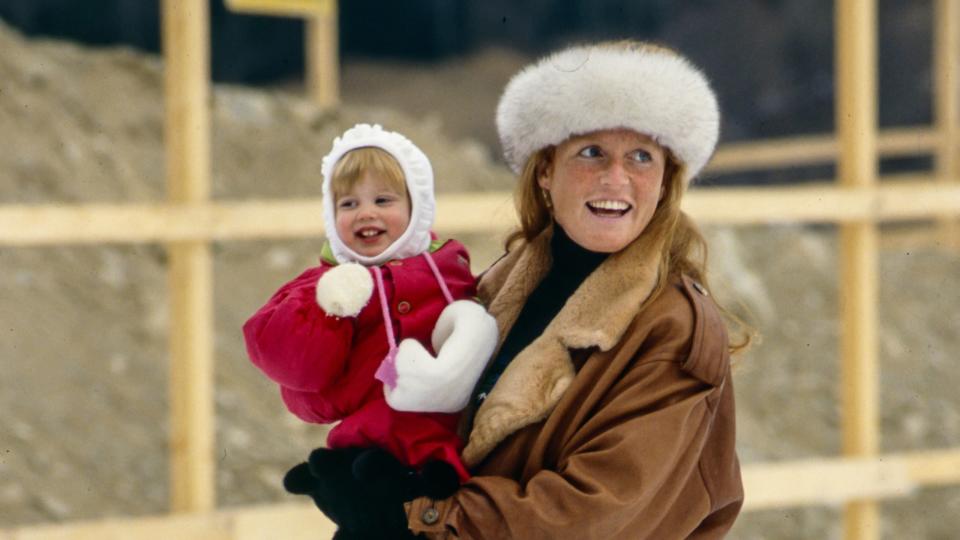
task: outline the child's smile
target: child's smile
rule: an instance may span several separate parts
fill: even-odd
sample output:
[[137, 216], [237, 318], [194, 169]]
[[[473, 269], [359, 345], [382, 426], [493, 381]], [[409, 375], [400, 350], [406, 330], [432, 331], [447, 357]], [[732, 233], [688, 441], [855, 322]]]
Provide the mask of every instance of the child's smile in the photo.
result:
[[359, 255], [372, 258], [384, 251], [405, 232], [409, 223], [410, 203], [406, 193], [398, 193], [375, 173], [367, 172], [354, 185], [351, 190], [336, 200], [336, 228], [339, 236], [346, 246]]

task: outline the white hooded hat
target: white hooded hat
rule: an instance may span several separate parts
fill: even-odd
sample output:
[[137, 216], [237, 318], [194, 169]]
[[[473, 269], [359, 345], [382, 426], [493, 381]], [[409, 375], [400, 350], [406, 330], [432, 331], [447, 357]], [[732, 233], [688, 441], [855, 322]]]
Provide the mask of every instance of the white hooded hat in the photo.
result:
[[545, 147], [558, 144], [570, 137], [604, 129], [627, 128], [651, 136], [661, 145], [670, 149], [684, 167], [683, 180], [685, 185], [700, 172], [711, 156], [718, 140], [720, 115], [716, 97], [706, 77], [684, 57], [668, 48], [641, 43], [623, 47], [605, 45], [575, 46], [547, 56], [523, 69], [509, 81], [499, 101], [496, 118], [498, 130], [506, 161], [518, 175], [532, 154]]
[[[426, 155], [402, 134], [385, 130], [379, 125], [357, 124], [335, 139], [331, 150], [322, 160], [324, 220], [325, 227], [334, 257], [339, 263], [354, 262], [366, 265], [379, 265], [387, 261], [415, 256], [427, 250], [431, 242], [430, 230], [433, 224], [435, 212], [435, 203], [432, 167]], [[336, 164], [347, 152], [364, 147], [375, 147], [384, 150], [397, 160], [403, 172], [411, 204], [410, 222], [404, 233], [382, 252], [374, 257], [363, 256], [350, 249], [338, 235], [336, 228], [334, 196], [331, 189], [332, 175]]]

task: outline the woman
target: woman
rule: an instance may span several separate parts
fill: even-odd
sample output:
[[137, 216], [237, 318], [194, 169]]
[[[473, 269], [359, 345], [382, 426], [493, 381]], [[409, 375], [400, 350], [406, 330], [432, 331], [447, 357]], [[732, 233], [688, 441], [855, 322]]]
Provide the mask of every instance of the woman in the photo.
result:
[[[721, 312], [706, 289], [705, 246], [699, 232], [679, 208], [683, 191], [712, 155], [718, 137], [719, 117], [716, 99], [703, 75], [676, 52], [650, 44], [622, 42], [571, 48], [545, 58], [520, 72], [507, 86], [498, 107], [497, 124], [508, 164], [519, 174], [518, 201], [521, 228], [508, 239], [508, 253], [481, 277], [480, 296], [499, 325], [502, 344], [480, 382], [462, 457], [475, 476], [442, 501], [423, 496], [391, 467], [354, 467], [355, 484], [344, 474], [341, 485], [317, 489], [316, 504], [335, 520], [350, 522], [357, 537], [390, 538], [420, 533], [429, 538], [721, 538], [733, 524], [744, 498], [734, 446], [734, 406], [729, 364], [730, 345]], [[332, 464], [316, 463], [317, 476], [331, 475]], [[339, 499], [330, 496], [344, 486], [353, 494]]]

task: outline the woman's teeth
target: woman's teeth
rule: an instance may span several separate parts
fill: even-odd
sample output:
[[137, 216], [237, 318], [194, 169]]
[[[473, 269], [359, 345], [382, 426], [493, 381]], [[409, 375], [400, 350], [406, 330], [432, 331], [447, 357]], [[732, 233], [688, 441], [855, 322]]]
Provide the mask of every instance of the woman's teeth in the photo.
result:
[[588, 208], [595, 214], [605, 216], [618, 216], [624, 214], [631, 209], [631, 205], [623, 201], [605, 200], [601, 200], [597, 201], [592, 201], [587, 203]]

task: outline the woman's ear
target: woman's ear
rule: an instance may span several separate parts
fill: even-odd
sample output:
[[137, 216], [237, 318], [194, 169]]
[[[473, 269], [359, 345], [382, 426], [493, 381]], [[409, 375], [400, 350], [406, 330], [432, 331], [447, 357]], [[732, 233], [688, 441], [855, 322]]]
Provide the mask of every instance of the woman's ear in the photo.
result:
[[545, 190], [550, 190], [552, 183], [552, 177], [550, 167], [544, 167], [542, 170], [538, 171], [537, 182], [540, 187]]

